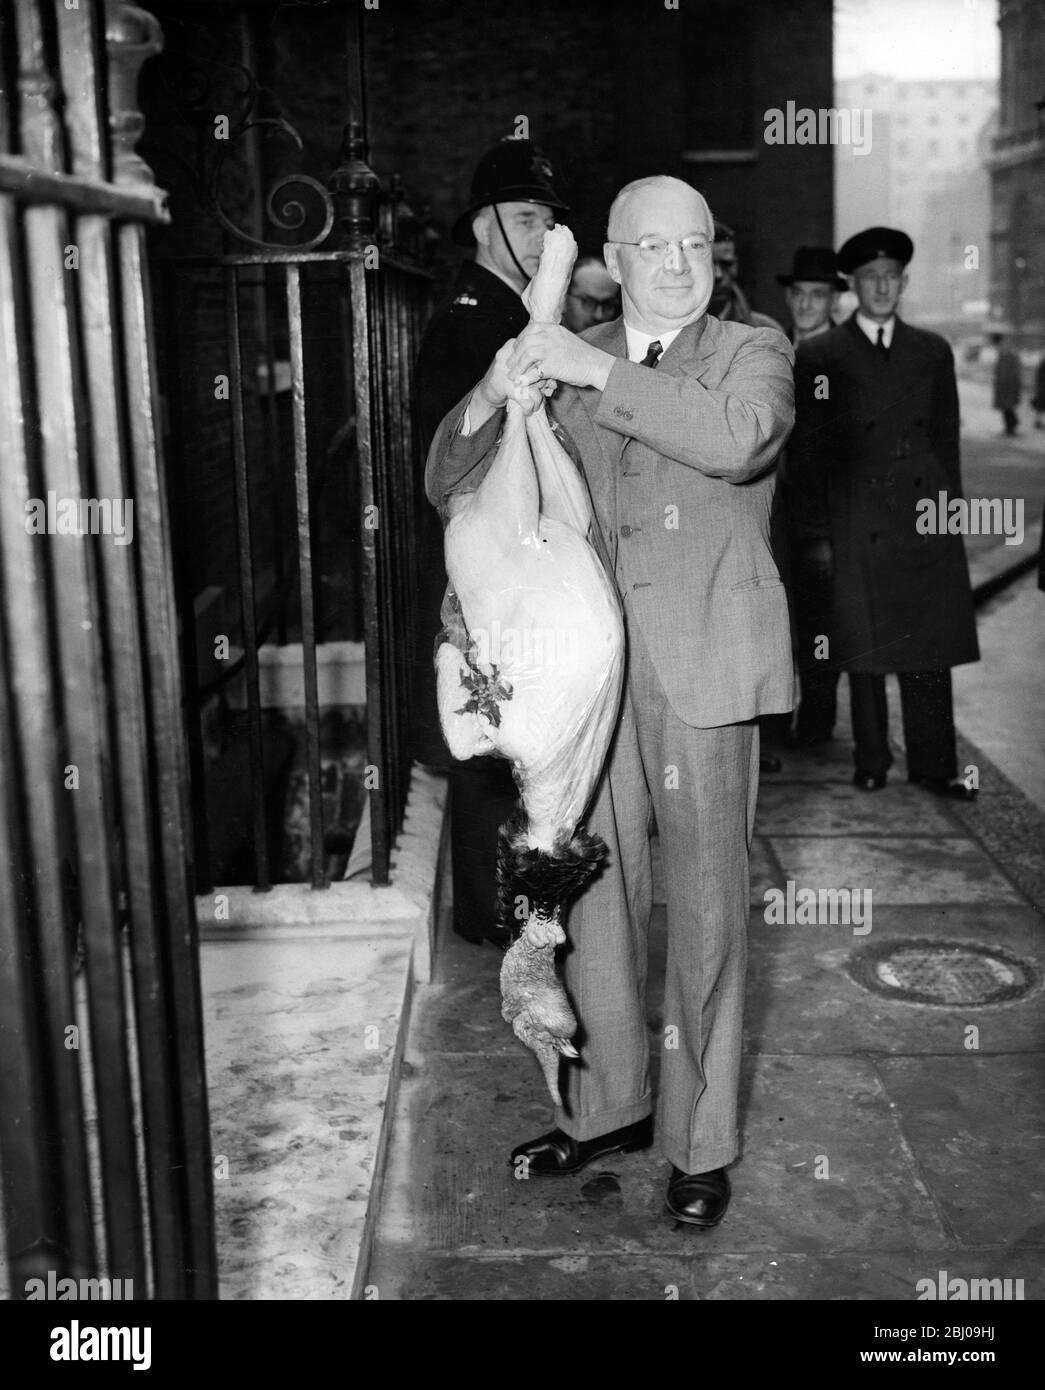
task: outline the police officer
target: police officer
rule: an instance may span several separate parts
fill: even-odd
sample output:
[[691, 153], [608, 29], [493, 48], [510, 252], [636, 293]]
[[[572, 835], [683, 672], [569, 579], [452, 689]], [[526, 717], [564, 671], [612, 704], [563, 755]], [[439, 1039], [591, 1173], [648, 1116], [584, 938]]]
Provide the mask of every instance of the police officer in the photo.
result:
[[794, 515], [806, 547], [806, 560], [834, 577], [832, 655], [849, 674], [854, 740], [854, 785], [869, 793], [884, 788], [890, 763], [885, 674], [897, 673], [901, 693], [908, 780], [939, 795], [969, 800], [976, 792], [958, 777], [950, 668], [979, 659], [969, 577], [962, 537], [919, 528], [919, 501], [942, 493], [961, 498], [958, 400], [952, 351], [942, 336], [907, 325], [896, 313], [914, 248], [910, 237], [895, 228], [873, 227], [848, 240], [838, 252], [838, 265], [858, 297], [858, 310], [844, 323], [801, 344], [795, 356], [796, 424], [788, 450], [790, 486], [798, 496]]
[[415, 402], [424, 445], [428, 446], [441, 419], [483, 376], [497, 350], [526, 326], [529, 316], [520, 296], [537, 268], [545, 230], [555, 223], [555, 214], [570, 211], [554, 188], [552, 167], [529, 140], [507, 138], [485, 154], [475, 170], [470, 199], [450, 233], [458, 245], [475, 248], [474, 260], [464, 262], [449, 296], [436, 310], [424, 334], [416, 369]]
[[[520, 296], [538, 267], [544, 232], [569, 208], [556, 190], [553, 167], [530, 140], [505, 138], [483, 156], [475, 170], [469, 200], [451, 231], [453, 241], [474, 249], [474, 259], [463, 263], [449, 296], [435, 310], [423, 337], [415, 372], [414, 394], [415, 418], [425, 451], [444, 415], [482, 379], [500, 346], [520, 333], [530, 319]], [[450, 777], [451, 847], [455, 932], [476, 944], [488, 939], [502, 944], [495, 920], [497, 830], [514, 808], [518, 792], [505, 759], [488, 757], [459, 762], [448, 758], [439, 728], [433, 668], [433, 644], [440, 627], [439, 611], [446, 585], [441, 525], [434, 510], [425, 506], [422, 524], [416, 683], [421, 710], [415, 755], [422, 761], [447, 765]]]

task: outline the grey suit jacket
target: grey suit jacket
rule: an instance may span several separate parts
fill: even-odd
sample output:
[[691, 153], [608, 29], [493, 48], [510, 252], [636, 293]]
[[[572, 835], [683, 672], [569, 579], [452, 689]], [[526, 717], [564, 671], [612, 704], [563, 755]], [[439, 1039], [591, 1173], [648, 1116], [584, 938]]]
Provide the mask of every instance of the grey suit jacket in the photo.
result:
[[[597, 326], [582, 336], [617, 357], [604, 390], [561, 386], [549, 405], [552, 417], [571, 442], [589, 486], [595, 513], [630, 623], [638, 623], [671, 706], [685, 724], [716, 727], [792, 708], [792, 661], [786, 595], [770, 550], [770, 513], [775, 480], [771, 470], [794, 422], [793, 351], [783, 334], [705, 316], [679, 333], [654, 370], [627, 361], [623, 320]], [[449, 493], [476, 489], [493, 459], [502, 418], [500, 412], [471, 435], [460, 434], [468, 396], [443, 419], [431, 446], [426, 472], [428, 498], [441, 509]]]

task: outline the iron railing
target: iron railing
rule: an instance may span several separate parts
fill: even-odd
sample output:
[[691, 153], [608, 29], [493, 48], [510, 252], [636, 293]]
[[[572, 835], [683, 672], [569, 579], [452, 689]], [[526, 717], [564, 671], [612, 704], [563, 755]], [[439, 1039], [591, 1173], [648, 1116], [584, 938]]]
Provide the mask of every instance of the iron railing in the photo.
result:
[[[310, 884], [315, 889], [329, 885], [327, 834], [321, 790], [320, 737], [321, 708], [317, 680], [318, 633], [313, 548], [315, 498], [321, 485], [352, 494], [355, 532], [336, 538], [352, 552], [346, 582], [359, 590], [365, 660], [366, 722], [366, 789], [369, 806], [371, 883], [389, 883], [392, 847], [402, 821], [410, 779], [415, 696], [410, 675], [417, 573], [417, 516], [423, 505], [423, 465], [411, 420], [412, 370], [429, 304], [431, 277], [426, 271], [381, 250], [372, 245], [341, 251], [258, 251], [218, 258], [224, 279], [235, 525], [227, 540], [235, 549], [239, 604], [238, 657], [216, 682], [188, 683], [189, 716], [198, 726], [203, 698], [219, 683], [242, 680], [245, 689], [250, 785], [248, 822], [255, 888], [264, 892], [276, 878], [270, 854], [274, 808], [266, 790], [264, 719], [259, 652], [278, 615], [283, 620], [296, 573], [295, 628], [300, 627], [304, 697], [304, 733], [309, 792]], [[266, 501], [258, 485], [259, 459], [251, 457], [244, 420], [249, 381], [275, 381], [279, 364], [270, 349], [273, 323], [288, 345], [294, 511], [290, 560], [284, 557], [267, 614], [258, 610], [256, 520]], [[314, 382], [308, 368], [308, 320], [302, 294], [319, 271], [325, 274], [326, 318], [338, 321], [339, 333], [323, 362], [323, 387]], [[311, 426], [310, 411], [319, 392], [333, 389], [350, 405], [336, 432], [341, 449], [324, 449]], [[202, 894], [214, 887], [207, 860], [207, 816], [202, 759], [195, 761], [194, 806], [199, 854], [197, 888]], [[180, 608], [190, 625], [199, 576], [185, 573]], [[190, 257], [156, 265], [161, 275], [192, 273]], [[245, 330], [244, 317], [255, 312], [260, 291], [265, 329]], [[177, 397], [174, 408], [192, 418], [191, 399]], [[276, 432], [270, 418], [259, 447], [268, 448]], [[248, 345], [269, 342], [259, 359]], [[185, 515], [181, 529], [188, 534], [194, 518]]]
[[[266, 190], [252, 134], [261, 126], [302, 143], [283, 118], [254, 116], [257, 84], [244, 68], [239, 83], [243, 105], [233, 119], [228, 142], [205, 142], [189, 182], [201, 214], [222, 228], [229, 253], [207, 256], [157, 249], [153, 263], [169, 313], [168, 334], [186, 338], [170, 357], [191, 355], [193, 337], [206, 338], [208, 328], [175, 323], [188, 299], [223, 277], [225, 342], [219, 356], [229, 376], [228, 468], [235, 500], [227, 526], [212, 523], [212, 541], [236, 561], [226, 565], [219, 588], [238, 590], [237, 655], [214, 679], [195, 670], [194, 604], [203, 582], [190, 554], [198, 521], [184, 495], [175, 533], [185, 541], [179, 567], [179, 608], [189, 639], [184, 645], [197, 862], [197, 892], [209, 893], [216, 882], [208, 840], [207, 776], [199, 727], [208, 697], [234, 680], [244, 685], [250, 802], [235, 812], [250, 846], [250, 882], [263, 892], [279, 877], [270, 852], [282, 807], [267, 770], [261, 648], [276, 621], [285, 634], [288, 606], [300, 631], [304, 696], [303, 736], [308, 777], [309, 883], [318, 890], [328, 886], [337, 854], [330, 848], [323, 804], [317, 659], [315, 500], [321, 484], [352, 500], [353, 525], [336, 539], [352, 561], [343, 583], [358, 593], [365, 658], [366, 770], [372, 884], [390, 882], [391, 851], [404, 814], [411, 770], [414, 699], [410, 671], [417, 584], [417, 519], [423, 500], [423, 462], [411, 421], [412, 371], [429, 305], [432, 275], [422, 262], [426, 230], [406, 206], [396, 180], [385, 197], [365, 158], [365, 139], [356, 120], [345, 127], [344, 161], [325, 186], [302, 174], [285, 175]], [[172, 362], [165, 384], [180, 474], [214, 472], [214, 462], [178, 421], [193, 420], [210, 383], [194, 382]], [[279, 240], [266, 240], [264, 225], [240, 226], [223, 204], [222, 173], [242, 149], [254, 208], [266, 208]], [[291, 473], [293, 527], [286, 527], [285, 546], [260, 542], [272, 490]], [[277, 436], [274, 384], [280, 365], [289, 374], [290, 434], [285, 461], [265, 457]], [[322, 275], [327, 297], [321, 331], [307, 310], [307, 292]], [[314, 418], [333, 393], [348, 405], [321, 430]], [[327, 359], [317, 363], [312, 342], [329, 338]], [[271, 584], [272, 599], [259, 593], [259, 570]], [[192, 115], [203, 129], [214, 122], [203, 108]], [[287, 361], [277, 362], [272, 343], [278, 335]], [[267, 423], [251, 440], [250, 415]], [[252, 384], [268, 381], [264, 404]], [[174, 85], [174, 74], [161, 74], [160, 88]], [[301, 240], [289, 246], [286, 237], [300, 230]], [[185, 168], [171, 170], [182, 187]]]
[[0, 0], [0, 82], [17, 68], [17, 79], [0, 90], [0, 784], [0, 1158], [10, 1295], [26, 1297], [32, 1280], [110, 1278], [126, 1297], [217, 1297], [213, 1199], [195, 917], [190, 888], [189, 819], [166, 495], [154, 414], [155, 372], [143, 228], [166, 217], [163, 196], [134, 148], [142, 128], [135, 95], [140, 65], [163, 44], [154, 16], [120, 0], [70, 7], [61, 0]]

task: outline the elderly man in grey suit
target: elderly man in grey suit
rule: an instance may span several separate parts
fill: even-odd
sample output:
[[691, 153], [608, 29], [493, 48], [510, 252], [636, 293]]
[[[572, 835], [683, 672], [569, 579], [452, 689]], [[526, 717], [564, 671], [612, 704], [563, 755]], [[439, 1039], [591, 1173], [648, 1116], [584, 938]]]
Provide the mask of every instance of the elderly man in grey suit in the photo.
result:
[[442, 507], [448, 493], [476, 488], [493, 460], [506, 397], [557, 388], [549, 409], [579, 457], [623, 603], [628, 645], [626, 686], [610, 756], [585, 821], [609, 846], [605, 868], [572, 906], [564, 975], [581, 1023], [582, 1062], [567, 1066], [567, 1089], [553, 1130], [512, 1152], [532, 1176], [571, 1174], [609, 1153], [650, 1145], [653, 1104], [644, 1002], [652, 895], [650, 832], [654, 815], [661, 845], [667, 901], [668, 947], [662, 1063], [656, 1118], [659, 1144], [672, 1169], [666, 1204], [673, 1217], [696, 1226], [713, 1226], [723, 1217], [731, 1193], [726, 1169], [739, 1155], [737, 1112], [749, 890], [748, 862], [759, 770], [757, 717], [791, 709], [792, 671], [786, 600], [769, 545], [774, 462], [793, 425], [792, 349], [778, 331], [719, 321], [706, 312], [713, 285], [711, 212], [698, 192], [675, 178], [653, 177], [626, 185], [612, 204], [605, 252], [607, 267], [622, 291], [623, 317], [576, 336], [561, 326], [532, 324], [501, 349], [476, 389], [444, 418], [428, 458], [429, 499]]

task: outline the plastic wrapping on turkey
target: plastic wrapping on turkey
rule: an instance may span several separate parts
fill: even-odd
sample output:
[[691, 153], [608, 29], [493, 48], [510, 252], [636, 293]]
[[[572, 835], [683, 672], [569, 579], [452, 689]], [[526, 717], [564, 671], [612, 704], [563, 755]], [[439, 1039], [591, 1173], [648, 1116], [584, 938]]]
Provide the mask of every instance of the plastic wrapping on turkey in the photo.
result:
[[[445, 533], [445, 555], [451, 591], [444, 607], [445, 628], [436, 655], [441, 723], [449, 749], [458, 759], [493, 752], [510, 760], [529, 820], [530, 844], [551, 850], [558, 836], [571, 833], [589, 800], [602, 767], [619, 702], [624, 643], [619, 598], [590, 539], [593, 521], [586, 484], [554, 433], [543, 405], [529, 416], [516, 401], [509, 401], [496, 458], [477, 490], [452, 498]], [[576, 249], [569, 229], [558, 227], [546, 234], [540, 269], [525, 297], [535, 322], [557, 321]]]
[[[524, 885], [529, 908], [521, 935], [506, 957], [502, 973], [505, 1017], [541, 1060], [553, 1099], [559, 1100], [554, 1074], [559, 1055], [576, 1055], [567, 1040], [577, 1026], [554, 973], [554, 946], [564, 941], [561, 920], [567, 900], [595, 870], [605, 847], [577, 829], [603, 767], [619, 707], [625, 639], [619, 597], [591, 540], [594, 523], [586, 484], [556, 436], [543, 403], [531, 414], [509, 399], [495, 459], [477, 490], [450, 498], [444, 551], [450, 584], [443, 612], [445, 626], [436, 650], [438, 704], [445, 739], [455, 758], [495, 754], [509, 759], [522, 801], [523, 817], [502, 831], [500, 863], [503, 916], [512, 903], [511, 884]], [[571, 232], [558, 226], [546, 234], [540, 267], [524, 298], [535, 322], [558, 322], [576, 250]]]

